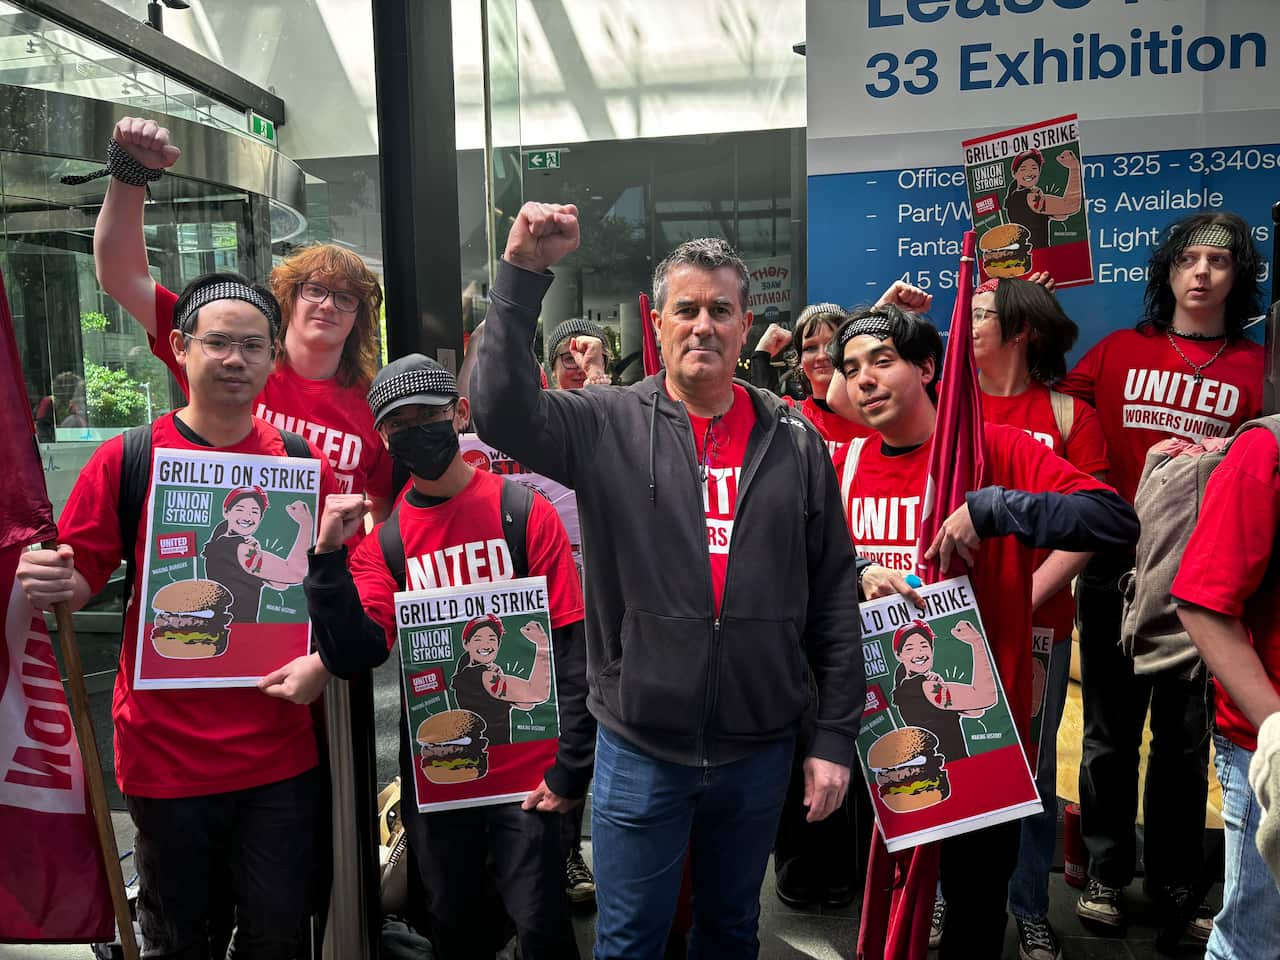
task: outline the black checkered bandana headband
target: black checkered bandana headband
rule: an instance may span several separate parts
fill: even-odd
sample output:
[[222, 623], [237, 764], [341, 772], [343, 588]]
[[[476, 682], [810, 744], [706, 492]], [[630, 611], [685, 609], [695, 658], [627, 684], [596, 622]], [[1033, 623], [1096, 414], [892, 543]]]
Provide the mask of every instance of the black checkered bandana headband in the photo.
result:
[[1228, 228], [1220, 224], [1208, 224], [1194, 230], [1187, 238], [1183, 248], [1200, 245], [1211, 246], [1228, 250], [1232, 250], [1234, 245], [1234, 236]]
[[440, 367], [410, 370], [377, 383], [370, 389], [367, 399], [376, 421], [387, 406], [400, 400], [425, 395], [458, 397], [457, 379], [447, 370]]
[[248, 303], [258, 309], [268, 320], [271, 330], [273, 341], [277, 331], [276, 313], [267, 299], [247, 285], [231, 281], [218, 281], [199, 289], [185, 306], [183, 314], [177, 320], [176, 328], [184, 332], [190, 332], [192, 318], [201, 307], [217, 300], [232, 299]]
[[865, 335], [871, 335], [880, 340], [884, 340], [892, 336], [892, 325], [890, 319], [882, 314], [871, 314], [845, 324], [839, 331], [839, 345], [842, 349], [849, 341], [858, 336]]

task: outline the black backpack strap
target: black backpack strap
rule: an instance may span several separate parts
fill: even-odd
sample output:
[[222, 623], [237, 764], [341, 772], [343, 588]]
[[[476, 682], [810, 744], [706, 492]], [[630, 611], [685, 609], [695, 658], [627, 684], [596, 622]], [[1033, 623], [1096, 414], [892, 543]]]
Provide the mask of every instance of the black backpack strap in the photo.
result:
[[504, 534], [513, 563], [513, 577], [518, 579], [529, 576], [529, 564], [527, 550], [527, 526], [532, 506], [534, 494], [528, 486], [503, 478], [500, 495], [500, 504]]
[[152, 424], [148, 423], [130, 429], [123, 434], [123, 447], [118, 498], [118, 512], [122, 550], [126, 565], [123, 601], [126, 609], [130, 599], [136, 574], [135, 549], [150, 481], [152, 438]]
[[291, 458], [312, 459], [313, 457], [310, 446], [302, 435], [282, 429], [279, 430], [287, 456]]
[[378, 540], [385, 564], [392, 575], [400, 591], [406, 590], [406, 562], [404, 546], [400, 529], [400, 523], [397, 506], [378, 529]]

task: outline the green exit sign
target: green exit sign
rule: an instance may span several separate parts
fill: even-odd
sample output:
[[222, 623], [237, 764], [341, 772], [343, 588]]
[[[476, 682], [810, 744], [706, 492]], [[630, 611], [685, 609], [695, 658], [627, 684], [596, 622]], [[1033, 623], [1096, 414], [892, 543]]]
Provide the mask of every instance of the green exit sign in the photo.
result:
[[249, 132], [256, 137], [266, 142], [274, 145], [276, 141], [276, 133], [275, 124], [270, 120], [250, 111], [249, 118]]
[[525, 156], [527, 170], [533, 171], [538, 170], [552, 170], [561, 168], [561, 149], [547, 149], [527, 152]]

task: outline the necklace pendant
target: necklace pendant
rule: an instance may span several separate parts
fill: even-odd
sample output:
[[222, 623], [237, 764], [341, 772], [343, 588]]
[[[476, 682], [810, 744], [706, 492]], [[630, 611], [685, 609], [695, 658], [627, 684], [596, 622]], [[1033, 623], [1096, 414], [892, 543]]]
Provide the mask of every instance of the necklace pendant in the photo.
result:
[[1193, 375], [1193, 382], [1197, 384], [1201, 383], [1204, 379], [1203, 374], [1198, 371]]

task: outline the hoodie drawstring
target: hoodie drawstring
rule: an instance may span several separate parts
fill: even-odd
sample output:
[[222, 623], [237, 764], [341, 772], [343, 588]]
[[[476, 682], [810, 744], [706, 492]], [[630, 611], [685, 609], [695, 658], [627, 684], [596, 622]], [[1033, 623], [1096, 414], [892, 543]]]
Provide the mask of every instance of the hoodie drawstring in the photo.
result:
[[658, 392], [656, 389], [652, 395], [653, 404], [650, 415], [649, 450], [649, 497], [651, 504], [656, 504], [656, 415], [658, 403]]

